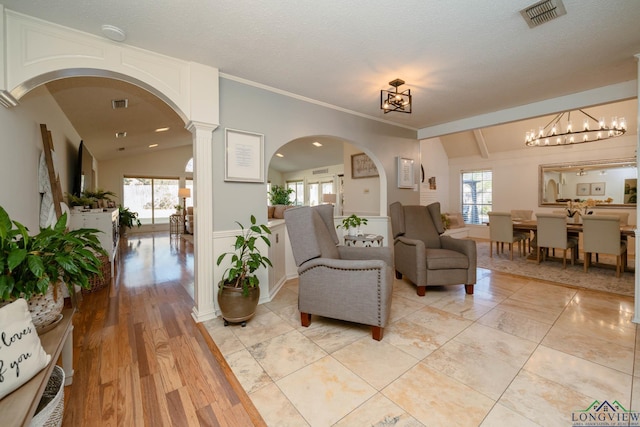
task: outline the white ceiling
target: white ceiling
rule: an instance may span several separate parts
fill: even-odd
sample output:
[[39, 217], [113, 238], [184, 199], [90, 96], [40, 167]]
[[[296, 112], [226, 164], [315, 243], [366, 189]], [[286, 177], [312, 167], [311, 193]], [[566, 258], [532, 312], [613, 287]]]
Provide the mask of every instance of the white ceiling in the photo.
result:
[[[527, 26], [518, 11], [532, 4], [534, 0], [468, 0], [342, 1], [265, 1], [202, 0], [186, 2], [141, 0], [131, 1], [63, 0], [0, 0], [6, 8], [100, 36], [101, 26], [107, 23], [121, 28], [128, 34], [125, 43], [171, 56], [217, 67], [221, 72], [411, 128], [417, 129], [634, 79], [638, 76], [635, 55], [640, 53], [640, 0], [564, 0], [567, 14], [533, 29]], [[379, 108], [380, 90], [388, 88], [387, 82], [401, 77], [411, 89], [414, 101], [413, 114], [383, 113]]]

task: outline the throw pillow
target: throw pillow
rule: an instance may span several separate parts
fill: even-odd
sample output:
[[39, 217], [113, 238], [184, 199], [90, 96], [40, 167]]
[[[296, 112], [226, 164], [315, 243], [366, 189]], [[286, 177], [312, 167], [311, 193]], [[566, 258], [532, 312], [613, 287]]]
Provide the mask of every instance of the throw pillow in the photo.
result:
[[33, 324], [26, 300], [22, 298], [0, 308], [0, 399], [12, 392], [28, 381], [49, 364], [51, 357], [44, 351], [39, 337]]

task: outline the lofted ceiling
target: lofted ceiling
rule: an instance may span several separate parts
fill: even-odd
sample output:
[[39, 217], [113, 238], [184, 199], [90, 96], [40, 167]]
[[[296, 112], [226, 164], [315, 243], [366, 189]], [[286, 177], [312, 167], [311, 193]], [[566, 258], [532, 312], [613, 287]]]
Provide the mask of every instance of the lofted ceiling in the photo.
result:
[[[637, 65], [634, 55], [640, 53], [640, 1], [622, 0], [563, 0], [567, 14], [534, 28], [529, 28], [520, 14], [533, 0], [452, 1], [408, 0], [400, 3], [377, 0], [370, 1], [276, 2], [217, 0], [189, 2], [65, 0], [0, 0], [6, 8], [102, 37], [102, 24], [114, 25], [126, 31], [126, 44], [182, 59], [217, 67], [225, 75], [241, 78], [374, 118], [415, 129], [419, 129], [587, 90], [636, 79]], [[389, 88], [387, 83], [396, 78], [402, 78], [413, 94], [413, 114], [383, 113], [379, 107], [380, 90]], [[85, 140], [94, 139], [79, 130], [92, 126], [76, 122], [75, 117], [90, 114], [86, 107], [76, 106], [76, 112], [69, 116]], [[180, 144], [184, 135], [140, 136], [141, 144], [171, 136], [174, 144]], [[145, 120], [155, 111], [162, 118], [162, 107], [148, 105]], [[63, 90], [52, 86], [51, 90], [62, 105]], [[132, 126], [127, 138], [135, 136], [139, 130]], [[521, 144], [523, 131], [518, 131], [517, 145]], [[140, 102], [150, 101], [140, 92]], [[95, 127], [96, 119], [84, 118]]]

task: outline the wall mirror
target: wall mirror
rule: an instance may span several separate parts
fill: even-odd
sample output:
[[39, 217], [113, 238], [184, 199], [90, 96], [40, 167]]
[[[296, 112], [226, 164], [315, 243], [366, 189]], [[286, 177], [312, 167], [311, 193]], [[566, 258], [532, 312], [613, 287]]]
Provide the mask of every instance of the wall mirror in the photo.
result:
[[578, 200], [593, 199], [599, 202], [597, 207], [612, 207], [619, 208], [624, 207], [635, 208], [637, 204], [637, 167], [635, 158], [619, 159], [540, 165], [538, 190], [539, 196], [539, 206], [564, 206], [568, 200]]

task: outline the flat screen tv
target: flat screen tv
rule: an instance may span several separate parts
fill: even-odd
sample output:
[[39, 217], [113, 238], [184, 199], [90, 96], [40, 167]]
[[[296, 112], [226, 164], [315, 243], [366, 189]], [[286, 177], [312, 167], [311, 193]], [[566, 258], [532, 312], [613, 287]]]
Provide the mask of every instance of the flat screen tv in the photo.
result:
[[79, 147], [77, 166], [74, 181], [73, 195], [79, 196], [86, 190], [94, 190], [93, 185], [93, 156], [82, 140]]

